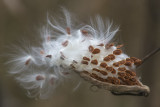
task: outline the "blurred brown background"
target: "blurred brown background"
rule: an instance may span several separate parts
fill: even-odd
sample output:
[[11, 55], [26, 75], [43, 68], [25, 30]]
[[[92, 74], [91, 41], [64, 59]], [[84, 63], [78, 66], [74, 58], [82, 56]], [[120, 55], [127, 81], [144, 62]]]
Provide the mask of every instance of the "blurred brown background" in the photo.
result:
[[[160, 46], [160, 0], [0, 0], [0, 54], [5, 54], [9, 51], [6, 51], [6, 47], [16, 43], [24, 38], [27, 38], [26, 41], [32, 40], [32, 37], [38, 36], [39, 28], [41, 28], [46, 22], [47, 13], [54, 16], [60, 10], [60, 6], [64, 6], [80, 18], [83, 22], [87, 22], [89, 16], [93, 16], [97, 14], [101, 15], [104, 18], [108, 18], [114, 21], [114, 24], [120, 25], [120, 30], [118, 34], [117, 34], [122, 42], [125, 46], [125, 50], [130, 56], [134, 56], [139, 58], [143, 58], [147, 53]], [[160, 107], [160, 52], [145, 62], [138, 70], [138, 72], [142, 79], [142, 83], [149, 85], [151, 89], [151, 93], [149, 97], [145, 98], [144, 97], [128, 96], [114, 96], [108, 92], [101, 90], [97, 92], [93, 92], [89, 89], [90, 85], [89, 83], [84, 83], [74, 92], [72, 91], [73, 87], [71, 83], [67, 82], [62, 86], [57, 89], [55, 93], [50, 99], [46, 100], [37, 100], [29, 98], [25, 95], [26, 91], [21, 88], [7, 72], [7, 68], [4, 64], [7, 58], [0, 57], [0, 107]]]

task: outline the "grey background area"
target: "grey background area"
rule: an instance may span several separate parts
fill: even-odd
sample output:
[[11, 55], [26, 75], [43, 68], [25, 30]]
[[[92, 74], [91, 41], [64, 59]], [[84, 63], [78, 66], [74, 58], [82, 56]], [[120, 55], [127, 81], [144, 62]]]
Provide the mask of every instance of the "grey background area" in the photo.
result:
[[39, 29], [46, 24], [47, 13], [54, 17], [59, 15], [59, 11], [61, 6], [65, 7], [77, 16], [82, 22], [87, 23], [89, 18], [94, 16], [94, 15], [98, 14], [104, 18], [109, 18], [107, 19], [113, 20], [114, 24], [120, 25], [120, 30], [117, 34], [117, 41], [124, 44], [124, 50], [128, 55], [137, 57], [142, 58], [148, 53], [158, 47], [160, 47], [160, 0], [0, 0], [0, 107], [160, 107], [160, 53], [159, 53], [152, 57], [143, 64], [137, 71], [138, 75], [142, 78], [142, 82], [147, 85], [151, 88], [151, 92], [149, 97], [123, 96], [113, 96], [109, 91], [99, 90], [96, 92], [91, 91], [89, 88], [92, 84], [85, 82], [75, 91], [72, 91], [74, 87], [72, 83], [73, 79], [69, 82], [65, 82], [62, 86], [58, 87], [56, 91], [50, 99], [44, 100], [40, 100], [32, 99], [26, 96], [26, 91], [22, 88], [16, 82], [12, 76], [7, 73], [8, 67], [4, 64], [8, 59], [7, 54], [15, 49], [11, 48], [7, 49], [14, 44], [16, 45], [23, 40], [28, 42], [33, 43], [33, 38], [39, 38]]

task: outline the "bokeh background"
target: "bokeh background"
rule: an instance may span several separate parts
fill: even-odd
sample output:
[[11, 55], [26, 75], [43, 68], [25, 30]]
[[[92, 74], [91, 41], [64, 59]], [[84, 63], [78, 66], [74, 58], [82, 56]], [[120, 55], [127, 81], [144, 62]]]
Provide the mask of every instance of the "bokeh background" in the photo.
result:
[[54, 95], [50, 99], [44, 100], [40, 100], [32, 99], [26, 96], [26, 91], [21, 88], [7, 72], [7, 68], [4, 64], [7, 58], [2, 56], [8, 53], [8, 50], [5, 48], [12, 45], [25, 38], [26, 41], [32, 41], [32, 38], [39, 38], [39, 28], [46, 24], [47, 14], [58, 16], [59, 11], [61, 6], [66, 8], [73, 13], [78, 16], [79, 19], [84, 22], [88, 22], [89, 17], [93, 17], [94, 15], [98, 14], [104, 18], [108, 18], [114, 22], [114, 24], [120, 25], [120, 30], [117, 35], [121, 43], [125, 45], [125, 52], [132, 56], [143, 58], [147, 54], [156, 48], [160, 47], [160, 0], [0, 0], [0, 66], [0, 107], [160, 107], [160, 53], [158, 53], [145, 62], [137, 71], [141, 78], [143, 83], [148, 85], [151, 89], [150, 97], [144, 98], [146, 97], [126, 96], [113, 96], [109, 91], [99, 90], [96, 92], [91, 91], [90, 88], [91, 84], [87, 83], [83, 83], [76, 91], [73, 91], [73, 87], [70, 81], [63, 84], [63, 86], [58, 87]]

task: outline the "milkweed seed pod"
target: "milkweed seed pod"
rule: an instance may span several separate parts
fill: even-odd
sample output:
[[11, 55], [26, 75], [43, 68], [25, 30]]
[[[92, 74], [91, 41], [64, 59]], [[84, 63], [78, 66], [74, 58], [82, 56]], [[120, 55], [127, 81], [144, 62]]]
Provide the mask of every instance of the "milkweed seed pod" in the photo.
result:
[[108, 90], [115, 94], [125, 94], [142, 95], [147, 96], [149, 93], [149, 88], [141, 83], [137, 75], [135, 70], [137, 65], [138, 67], [141, 63], [141, 60], [134, 57], [130, 57], [124, 53], [121, 49], [122, 45], [115, 45], [112, 40], [119, 28], [112, 29], [112, 24], [102, 21], [101, 17], [97, 16], [95, 22], [92, 20], [90, 25], [85, 25], [79, 28], [73, 26], [69, 12], [64, 9], [65, 20], [67, 21], [59, 23], [55, 20], [53, 24], [49, 19], [48, 24], [53, 28], [53, 34], [48, 30], [41, 36], [43, 40], [40, 47], [30, 47], [29, 49], [25, 50], [20, 49], [20, 52], [13, 57], [13, 60], [9, 61], [12, 64], [11, 73], [15, 75], [15, 77], [20, 84], [26, 89], [32, 92], [31, 94], [34, 96], [38, 96], [41, 98], [45, 97], [56, 88], [67, 75], [72, 75], [72, 71], [76, 72], [81, 77], [102, 89]]

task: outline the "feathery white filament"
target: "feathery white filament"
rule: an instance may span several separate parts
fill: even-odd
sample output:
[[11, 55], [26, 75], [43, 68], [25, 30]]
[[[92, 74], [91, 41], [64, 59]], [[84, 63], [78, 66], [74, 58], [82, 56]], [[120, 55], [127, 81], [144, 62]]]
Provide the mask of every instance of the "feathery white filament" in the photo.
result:
[[[83, 65], [81, 62], [84, 56], [85, 56], [91, 59], [91, 53], [87, 50], [89, 46], [94, 46], [94, 48], [99, 48], [101, 52], [101, 54], [95, 55], [92, 57], [93, 60], [94, 58], [98, 60], [98, 62], [103, 62], [104, 55], [105, 56], [110, 54], [117, 48], [114, 46], [107, 50], [103, 47], [97, 46], [97, 45], [102, 43], [104, 44], [108, 44], [112, 39], [115, 35], [118, 30], [118, 28], [111, 30], [112, 22], [111, 24], [105, 23], [107, 22], [102, 21], [102, 18], [98, 16], [96, 18], [96, 23], [92, 20], [90, 25], [85, 25], [77, 29], [71, 29], [73, 28], [70, 15], [69, 12], [64, 9], [64, 15], [65, 13], [66, 22], [59, 23], [58, 22], [54, 20], [54, 24], [49, 20], [48, 19], [48, 23], [52, 28], [55, 34], [52, 34], [50, 30], [45, 29], [44, 33], [42, 35], [43, 43], [42, 41], [41, 47], [31, 47], [30, 50], [31, 53], [25, 53], [25, 49], [21, 56], [16, 57], [11, 61], [9, 62], [13, 64], [13, 67], [11, 69], [11, 73], [12, 73], [16, 74], [16, 78], [25, 89], [32, 90], [37, 90], [32, 92], [33, 96], [35, 96], [39, 95], [41, 98], [48, 95], [51, 92], [53, 92], [52, 88], [53, 89], [57, 86], [60, 81], [61, 83], [61, 79], [70, 74], [71, 74], [71, 70], [70, 69], [72, 64], [73, 64], [76, 70], [80, 72], [86, 70], [89, 72], [96, 66], [89, 63], [88, 65]], [[122, 54], [118, 56], [114, 60], [106, 64], [111, 65], [115, 62], [128, 58], [128, 56], [124, 54]], [[56, 37], [56, 39], [52, 39], [52, 37]], [[65, 23], [67, 24], [64, 26], [60, 26], [65, 24], [64, 23]], [[83, 31], [88, 31], [84, 33]], [[107, 78], [107, 75], [106, 77], [103, 78]], [[101, 74], [96, 74], [99, 75]], [[111, 75], [113, 74], [108, 74]]]

